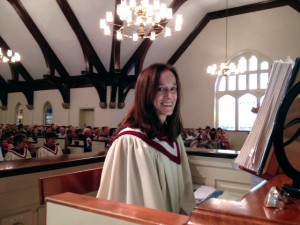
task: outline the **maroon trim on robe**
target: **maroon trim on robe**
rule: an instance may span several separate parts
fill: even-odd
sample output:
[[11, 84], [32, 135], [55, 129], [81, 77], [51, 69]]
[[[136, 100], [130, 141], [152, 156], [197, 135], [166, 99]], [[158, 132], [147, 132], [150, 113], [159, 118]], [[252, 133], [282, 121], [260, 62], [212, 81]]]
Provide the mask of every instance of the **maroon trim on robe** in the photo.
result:
[[[137, 137], [141, 139], [149, 145], [154, 148], [161, 153], [177, 164], [181, 164], [181, 160], [178, 142], [176, 140], [175, 144], [176, 142], [177, 152], [177, 156], [173, 155], [160, 144], [147, 137], [147, 136], [142, 133], [135, 131], [124, 131], [119, 134], [115, 140], [119, 137], [124, 135], [129, 134]], [[171, 147], [170, 142], [167, 142]]]
[[56, 144], [54, 150], [53, 150], [49, 147], [45, 145], [41, 146], [48, 151], [54, 154], [55, 155], [57, 155], [58, 151], [58, 146], [57, 148]]
[[17, 156], [21, 158], [25, 158], [26, 159], [27, 154], [27, 150], [24, 149], [23, 155], [22, 153], [21, 155], [18, 151], [17, 153], [14, 148], [11, 149], [7, 151], [10, 152]]

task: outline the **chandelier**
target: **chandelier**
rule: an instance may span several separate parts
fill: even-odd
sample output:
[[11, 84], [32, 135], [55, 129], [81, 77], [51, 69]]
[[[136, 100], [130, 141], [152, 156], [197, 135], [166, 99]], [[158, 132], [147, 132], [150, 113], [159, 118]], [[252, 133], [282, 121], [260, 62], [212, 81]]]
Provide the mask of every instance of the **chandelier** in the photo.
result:
[[1, 48], [0, 49], [0, 62], [5, 63], [12, 63], [20, 61], [21, 57], [19, 53], [18, 52], [14, 52], [14, 54], [12, 50], [7, 50], [7, 52], [8, 53], [4, 54]]
[[[117, 5], [117, 9], [116, 12], [120, 19], [123, 23], [122, 25], [114, 24], [113, 21], [113, 13], [110, 11], [106, 12], [106, 19], [100, 19], [100, 28], [103, 29], [105, 35], [111, 36], [115, 33], [117, 40], [122, 40], [125, 38], [130, 38], [134, 41], [138, 41], [139, 39], [143, 39], [148, 38], [152, 40], [155, 40], [157, 36], [164, 36], [166, 37], [171, 36], [172, 32], [171, 28], [165, 25], [172, 19], [173, 15], [172, 8], [168, 8], [165, 3], [162, 3], [158, 0], [153, 0], [152, 4], [147, 0], [140, 0], [138, 6], [135, 0], [129, 0], [127, 5], [127, 0], [121, 0], [121, 3]], [[180, 31], [182, 26], [182, 15], [177, 15], [174, 31]]]
[[226, 13], [225, 32], [225, 62], [220, 64], [219, 68], [216, 63], [210, 66], [208, 66], [207, 71], [208, 74], [215, 75], [223, 75], [227, 76], [229, 75], [238, 74], [239, 72], [239, 70], [237, 66], [233, 63], [228, 64], [228, 40], [227, 42], [228, 36], [228, 0], [226, 0]]

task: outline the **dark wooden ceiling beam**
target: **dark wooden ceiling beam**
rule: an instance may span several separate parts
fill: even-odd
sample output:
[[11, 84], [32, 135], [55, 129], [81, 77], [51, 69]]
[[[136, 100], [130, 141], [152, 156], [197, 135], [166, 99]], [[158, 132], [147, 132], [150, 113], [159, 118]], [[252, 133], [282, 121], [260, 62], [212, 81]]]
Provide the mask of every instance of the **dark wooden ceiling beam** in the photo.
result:
[[63, 103], [62, 104], [63, 108], [68, 109], [70, 108], [70, 83], [71, 83], [69, 78], [65, 78], [55, 77], [48, 75], [44, 75], [43, 77], [45, 81], [46, 81], [53, 84], [54, 87], [58, 89], [63, 99]]
[[91, 72], [89, 73], [93, 72], [93, 68], [95, 65], [95, 68], [100, 76], [106, 76], [107, 72], [103, 64], [99, 58], [95, 50], [89, 40], [81, 25], [78, 20], [70, 6], [66, 0], [56, 0], [63, 13], [73, 30], [81, 46], [82, 50], [85, 60], [86, 67], [86, 71]]
[[19, 0], [7, 0], [12, 6], [15, 10], [26, 26], [36, 41], [38, 45], [39, 45], [44, 56], [49, 75], [55, 76], [55, 69], [61, 77], [66, 77], [70, 76], [59, 59], [58, 58], [40, 31], [30, 16], [27, 11]]
[[8, 80], [8, 84], [11, 86], [13, 86], [13, 89], [23, 93], [26, 99], [28, 104], [26, 105], [27, 109], [32, 110], [34, 107], [34, 86], [30, 83], [26, 81], [22, 81]]
[[7, 83], [4, 78], [3, 78], [1, 74], [0, 77], [0, 99], [2, 104], [0, 108], [3, 110], [7, 110], [7, 106], [8, 94], [7, 87], [8, 87]]
[[[107, 81], [109, 76], [104, 66], [100, 60], [97, 54], [80, 24], [78, 20], [70, 6], [66, 0], [57, 0], [57, 2], [77, 37], [81, 46], [85, 60], [86, 67], [86, 71], [85, 75], [91, 82], [96, 89], [100, 99], [100, 107], [105, 108], [107, 107], [106, 98], [106, 88], [109, 84]], [[60, 92], [61, 90], [62, 95], [70, 92], [64, 88], [60, 87]], [[94, 66], [99, 74], [93, 74], [93, 68]], [[70, 98], [69, 95], [65, 95], [65, 98]], [[90, 74], [92, 76], [86, 76]], [[67, 106], [67, 104], [64, 105]]]
[[[115, 70], [119, 70], [121, 69], [120, 60], [120, 48], [121, 44], [119, 40], [117, 40], [116, 36], [115, 31], [113, 31], [112, 46], [112, 48], [110, 60], [110, 73], [114, 72]], [[116, 12], [114, 15], [114, 23], [113, 30], [115, 30], [119, 27], [123, 25], [123, 22], [122, 22]], [[116, 0], [115, 3], [115, 13], [117, 10], [117, 5], [120, 4], [121, 1], [120, 0]]]
[[297, 11], [300, 12], [300, 1], [298, 0], [291, 0], [289, 4], [289, 5]]
[[253, 12], [270, 9], [289, 5], [294, 5], [292, 6], [298, 8], [298, 12], [299, 10], [299, 1], [297, 0], [271, 0], [269, 1], [261, 2], [244, 6], [232, 8], [209, 13], [205, 15], [195, 28], [168, 61], [169, 64], [174, 64], [181, 56], [184, 52], [206, 26], [211, 20], [216, 19], [238, 15]]
[[[114, 15], [113, 35], [112, 40], [112, 44], [110, 61], [109, 78], [110, 76], [111, 93], [110, 97], [109, 108], [116, 108], [116, 101], [117, 91], [120, 84], [121, 70], [120, 54], [121, 50], [121, 43], [116, 37], [116, 30], [123, 25], [123, 23], [120, 19], [118, 15], [115, 13]], [[120, 0], [116, 0], [115, 3], [115, 11], [116, 13], [117, 9], [117, 5], [121, 3], [121, 1]]]

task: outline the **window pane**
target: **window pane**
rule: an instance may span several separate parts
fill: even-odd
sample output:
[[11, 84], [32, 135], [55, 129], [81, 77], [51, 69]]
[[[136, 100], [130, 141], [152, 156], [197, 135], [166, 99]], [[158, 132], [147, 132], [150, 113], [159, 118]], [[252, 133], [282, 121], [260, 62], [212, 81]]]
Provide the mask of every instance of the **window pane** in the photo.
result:
[[261, 73], [260, 78], [260, 88], [262, 89], [266, 89], [268, 84], [268, 73]]
[[19, 125], [17, 124], [22, 124], [23, 118], [23, 109], [21, 104], [18, 104], [16, 108], [17, 108], [16, 117], [16, 124]]
[[246, 90], [246, 75], [239, 75], [238, 78], [238, 90]]
[[224, 76], [223, 76], [220, 78], [219, 89], [217, 90], [221, 91], [225, 91], [226, 89], [226, 80]]
[[45, 125], [49, 125], [52, 124], [53, 120], [52, 110], [52, 106], [49, 104], [48, 103], [45, 107], [45, 116], [44, 114], [45, 118]]
[[249, 88], [250, 90], [257, 89], [257, 74], [250, 74], [249, 77]]
[[250, 62], [249, 69], [250, 71], [254, 71], [257, 70], [258, 66], [257, 65], [257, 57], [253, 56], [250, 58]]
[[218, 126], [224, 129], [229, 130], [235, 130], [235, 98], [231, 97], [233, 96], [225, 95], [219, 99], [218, 115], [218, 119], [219, 123]]
[[228, 90], [232, 91], [236, 90], [236, 76], [234, 75], [232, 76], [228, 76]]
[[246, 94], [239, 98], [238, 109], [239, 114], [238, 121], [239, 126], [238, 129], [241, 130], [251, 130], [251, 129], [256, 118], [256, 114], [251, 112], [252, 107], [257, 107], [257, 102], [256, 97], [250, 94]]
[[[225, 128], [223, 129], [231, 129], [236, 130], [243, 129], [249, 130], [253, 123], [252, 121], [246, 121], [248, 117], [250, 118], [251, 116], [256, 118], [256, 114], [251, 112], [252, 107], [257, 107], [257, 103], [261, 104], [265, 90], [267, 89], [272, 63], [266, 56], [253, 51], [243, 51], [235, 55], [237, 56], [233, 58], [227, 63], [238, 62], [238, 71], [236, 76], [230, 75], [216, 80], [216, 96], [215, 94], [217, 105], [216, 117], [218, 124], [215, 125]], [[232, 103], [236, 108], [230, 108], [231, 112], [228, 111], [228, 102], [222, 106], [221, 97], [225, 95], [233, 97]], [[247, 96], [246, 94], [252, 96], [253, 100], [243, 100], [242, 96]], [[232, 124], [236, 125], [232, 128], [230, 128]], [[228, 112], [224, 115], [224, 111]], [[231, 116], [233, 112], [234, 117]], [[228, 118], [229, 114], [231, 118]], [[231, 120], [231, 123], [227, 122]]]
[[247, 69], [247, 61], [245, 57], [241, 57], [238, 64], [238, 69], [240, 73], [244, 73]]
[[268, 70], [269, 68], [269, 63], [265, 61], [264, 60], [261, 64], [261, 70]]

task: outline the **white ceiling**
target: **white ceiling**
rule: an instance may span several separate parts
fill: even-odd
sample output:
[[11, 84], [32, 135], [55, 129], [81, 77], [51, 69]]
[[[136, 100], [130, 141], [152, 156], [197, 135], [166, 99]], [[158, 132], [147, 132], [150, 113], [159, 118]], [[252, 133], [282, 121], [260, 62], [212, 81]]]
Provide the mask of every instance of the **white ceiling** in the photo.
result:
[[[20, 0], [20, 2], [29, 14], [34, 23], [65, 68], [70, 76], [80, 75], [81, 71], [85, 70], [85, 61], [81, 46], [74, 32], [58, 4], [59, 0]], [[44, 74], [49, 74], [43, 53], [37, 42], [24, 23], [16, 11], [7, 0], [0, 0], [0, 35], [11, 49], [20, 53], [22, 58], [21, 62], [33, 79], [42, 79]], [[158, 38], [151, 46], [146, 56], [144, 65], [152, 63], [154, 61], [166, 62], [174, 53], [200, 21], [207, 13], [221, 10], [225, 8], [226, 4], [225, 0], [187, 0], [182, 5], [177, 12], [183, 15], [184, 22], [182, 31], [175, 34], [169, 38]], [[104, 36], [99, 28], [99, 19], [105, 17], [105, 12], [114, 8], [115, 1], [109, 0], [65, 0], [69, 4], [71, 8], [105, 68], [109, 71], [111, 56], [112, 38]], [[121, 42], [120, 60], [122, 68], [132, 55], [141, 42], [133, 42], [130, 40], [125, 40]], [[231, 0], [229, 3], [229, 8], [247, 5], [264, 1], [254, 0]], [[0, 75], [6, 80], [12, 79], [11, 71], [8, 64], [0, 64]], [[171, 0], [166, 0], [167, 5], [171, 3]]]

